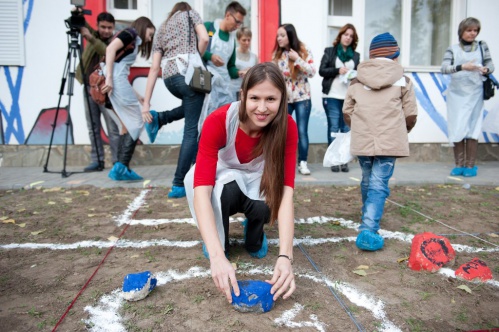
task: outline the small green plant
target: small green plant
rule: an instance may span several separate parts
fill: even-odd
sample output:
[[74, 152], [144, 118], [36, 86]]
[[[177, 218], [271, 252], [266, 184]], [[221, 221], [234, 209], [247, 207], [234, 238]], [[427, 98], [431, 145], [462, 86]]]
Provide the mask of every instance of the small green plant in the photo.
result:
[[161, 314], [163, 315], [167, 315], [173, 313], [174, 309], [174, 308], [172, 304], [168, 304], [161, 310]]
[[144, 254], [150, 264], [150, 262], [155, 262], [156, 260], [152, 253], [149, 250], [144, 253]]
[[465, 310], [462, 310], [462, 311], [458, 313], [456, 317], [459, 322], [464, 323], [468, 320], [469, 317], [468, 316]]
[[39, 318], [42, 317], [43, 313], [39, 311], [37, 311], [35, 307], [32, 307], [28, 312], [29, 315], [33, 317]]
[[196, 304], [201, 302], [205, 300], [205, 298], [201, 295], [196, 295], [193, 302], [196, 303]]
[[406, 322], [412, 332], [418, 332], [425, 331], [423, 322], [419, 319], [413, 318], [409, 318], [405, 320], [407, 321]]
[[435, 294], [427, 292], [422, 292], [421, 295], [423, 301], [424, 301], [431, 297], [431, 296], [435, 295]]
[[313, 302], [315, 303], [306, 304], [305, 307], [307, 309], [312, 310], [310, 311], [315, 311], [321, 308], [323, 306], [317, 302]]

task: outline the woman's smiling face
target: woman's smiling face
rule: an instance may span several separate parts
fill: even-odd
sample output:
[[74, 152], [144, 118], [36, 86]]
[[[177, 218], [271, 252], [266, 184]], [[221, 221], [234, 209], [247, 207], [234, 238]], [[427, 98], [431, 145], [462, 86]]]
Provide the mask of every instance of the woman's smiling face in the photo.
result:
[[267, 79], [248, 90], [245, 102], [246, 112], [248, 119], [241, 127], [248, 135], [257, 134], [272, 121], [277, 115], [281, 101], [282, 96], [280, 90]]

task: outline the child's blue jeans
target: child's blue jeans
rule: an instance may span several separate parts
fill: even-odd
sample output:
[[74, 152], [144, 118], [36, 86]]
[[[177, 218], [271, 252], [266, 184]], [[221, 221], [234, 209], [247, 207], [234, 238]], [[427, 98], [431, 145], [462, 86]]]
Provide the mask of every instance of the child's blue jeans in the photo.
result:
[[358, 156], [359, 161], [362, 172], [361, 190], [363, 206], [362, 209], [362, 223], [358, 231], [369, 230], [376, 233], [379, 229], [380, 221], [384, 211], [384, 206], [386, 199], [390, 193], [388, 182], [393, 174], [396, 157], [376, 156], [372, 157], [368, 156]]

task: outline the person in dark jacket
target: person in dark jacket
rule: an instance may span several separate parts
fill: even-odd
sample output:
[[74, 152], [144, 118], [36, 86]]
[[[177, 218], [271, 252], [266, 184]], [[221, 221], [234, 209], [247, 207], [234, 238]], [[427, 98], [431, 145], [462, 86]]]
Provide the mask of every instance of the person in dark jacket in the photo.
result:
[[[342, 27], [333, 43], [333, 47], [326, 47], [322, 58], [318, 74], [324, 78], [322, 82], [323, 101], [323, 105], [327, 118], [328, 128], [327, 135], [329, 145], [335, 140], [335, 133], [345, 133], [350, 130], [343, 120], [342, 108], [350, 79], [355, 77], [357, 67], [360, 60], [360, 55], [355, 50], [358, 44], [358, 36], [355, 27], [351, 24], [347, 24]], [[331, 166], [332, 172], [340, 172], [340, 166]], [[348, 172], [348, 163], [341, 166], [341, 171]]]

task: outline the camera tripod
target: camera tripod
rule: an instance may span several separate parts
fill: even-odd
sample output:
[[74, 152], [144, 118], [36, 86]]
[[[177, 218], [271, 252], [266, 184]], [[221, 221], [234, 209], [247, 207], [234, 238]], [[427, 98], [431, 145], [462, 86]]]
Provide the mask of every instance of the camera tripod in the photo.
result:
[[[84, 101], [86, 102], [89, 109], [90, 118], [93, 136], [94, 146], [97, 147], [97, 135], [95, 125], [92, 113], [90, 109], [90, 103], [88, 89], [88, 80], [86, 76], [82, 61], [81, 35], [77, 29], [71, 27], [69, 31], [66, 32], [68, 36], [68, 51], [61, 82], [61, 86], [59, 92], [59, 98], [54, 119], [47, 156], [43, 172], [54, 173], [60, 173], [63, 178], [67, 177], [75, 173], [81, 173], [84, 171], [72, 172], [66, 172], [67, 149], [69, 134], [69, 127], [71, 123], [70, 111], [71, 107], [71, 97], [73, 96], [76, 62], [76, 58], [79, 58], [80, 68], [83, 76], [84, 84]], [[61, 171], [49, 171], [48, 166], [54, 135], [56, 129], [58, 116], [59, 116], [60, 106], [66, 83], [68, 83], [66, 95], [68, 95], [67, 114], [67, 118], [65, 123], [66, 127], [64, 146], [63, 163], [63, 167]], [[98, 148], [96, 148], [97, 159], [99, 164], [103, 162], [105, 156], [101, 156]]]

